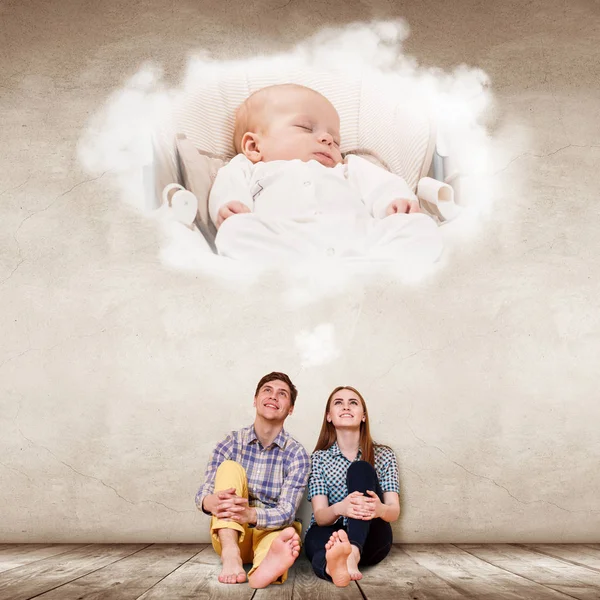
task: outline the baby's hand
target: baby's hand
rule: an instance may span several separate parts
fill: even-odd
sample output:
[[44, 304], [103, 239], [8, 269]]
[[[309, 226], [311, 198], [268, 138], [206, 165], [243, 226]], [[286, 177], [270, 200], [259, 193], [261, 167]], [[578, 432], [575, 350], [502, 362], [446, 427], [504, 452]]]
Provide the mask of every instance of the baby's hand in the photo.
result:
[[388, 206], [386, 210], [386, 216], [398, 213], [416, 213], [421, 212], [418, 202], [414, 200], [402, 199], [394, 199]]
[[227, 203], [220, 208], [218, 212], [217, 221], [216, 225], [217, 229], [221, 226], [224, 220], [235, 214], [250, 213], [251, 211], [249, 207], [241, 202], [237, 201], [232, 201]]

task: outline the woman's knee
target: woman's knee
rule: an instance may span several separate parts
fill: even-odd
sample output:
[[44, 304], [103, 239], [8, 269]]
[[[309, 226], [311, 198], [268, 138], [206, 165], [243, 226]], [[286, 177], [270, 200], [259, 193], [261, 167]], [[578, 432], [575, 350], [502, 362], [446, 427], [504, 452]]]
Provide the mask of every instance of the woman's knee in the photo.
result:
[[377, 480], [377, 475], [373, 466], [369, 463], [365, 461], [355, 461], [349, 466], [347, 473], [347, 486], [349, 492], [356, 491], [366, 491], [366, 489], [370, 489], [374, 490]]
[[363, 460], [359, 460], [351, 463], [348, 469], [348, 473], [355, 473], [376, 474], [374, 467], [368, 462]]

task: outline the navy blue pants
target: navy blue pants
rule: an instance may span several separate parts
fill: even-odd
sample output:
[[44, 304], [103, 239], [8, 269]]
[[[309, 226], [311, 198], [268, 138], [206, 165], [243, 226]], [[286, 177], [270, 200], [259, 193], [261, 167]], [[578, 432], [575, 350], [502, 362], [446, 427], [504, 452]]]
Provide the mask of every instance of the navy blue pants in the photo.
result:
[[[331, 577], [326, 573], [325, 545], [334, 531], [343, 529], [347, 532], [350, 543], [358, 547], [361, 555], [359, 566], [365, 566], [377, 564], [386, 557], [392, 546], [392, 531], [390, 523], [378, 518], [366, 521], [348, 518], [347, 526], [343, 526], [343, 520], [341, 517], [335, 524], [327, 526], [320, 526], [315, 523], [308, 530], [304, 541], [305, 551], [316, 575], [321, 578], [331, 581]], [[380, 486], [375, 469], [368, 463], [364, 461], [356, 461], [351, 464], [347, 472], [347, 482], [348, 494], [358, 490], [366, 495], [366, 490], [374, 490], [383, 502], [383, 493]]]

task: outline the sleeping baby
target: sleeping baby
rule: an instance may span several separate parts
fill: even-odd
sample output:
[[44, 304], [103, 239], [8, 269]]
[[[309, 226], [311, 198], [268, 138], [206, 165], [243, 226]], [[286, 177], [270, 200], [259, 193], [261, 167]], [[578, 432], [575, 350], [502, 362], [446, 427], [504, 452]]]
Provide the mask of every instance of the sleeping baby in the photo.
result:
[[234, 143], [237, 155], [217, 173], [209, 198], [210, 216], [218, 231], [215, 242], [219, 254], [233, 259], [269, 262], [295, 258], [319, 259], [325, 257], [378, 259], [430, 263], [438, 259], [442, 251], [441, 237], [436, 222], [420, 211], [416, 197], [403, 179], [358, 156], [349, 155], [344, 159], [340, 151], [340, 118], [333, 106], [321, 93], [293, 83], [263, 88], [247, 98], [236, 113]]

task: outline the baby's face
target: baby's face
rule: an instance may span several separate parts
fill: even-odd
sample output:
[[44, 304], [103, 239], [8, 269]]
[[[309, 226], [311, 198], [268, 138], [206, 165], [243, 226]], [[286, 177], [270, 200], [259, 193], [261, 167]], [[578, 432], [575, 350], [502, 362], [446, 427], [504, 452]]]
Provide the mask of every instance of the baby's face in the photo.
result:
[[309, 90], [279, 90], [269, 98], [269, 105], [265, 112], [267, 121], [264, 125], [263, 132], [258, 141], [258, 149], [261, 161], [288, 160], [299, 159], [305, 162], [313, 159], [328, 167], [333, 167], [342, 161], [340, 149], [340, 122], [338, 113], [328, 100], [316, 93]]

